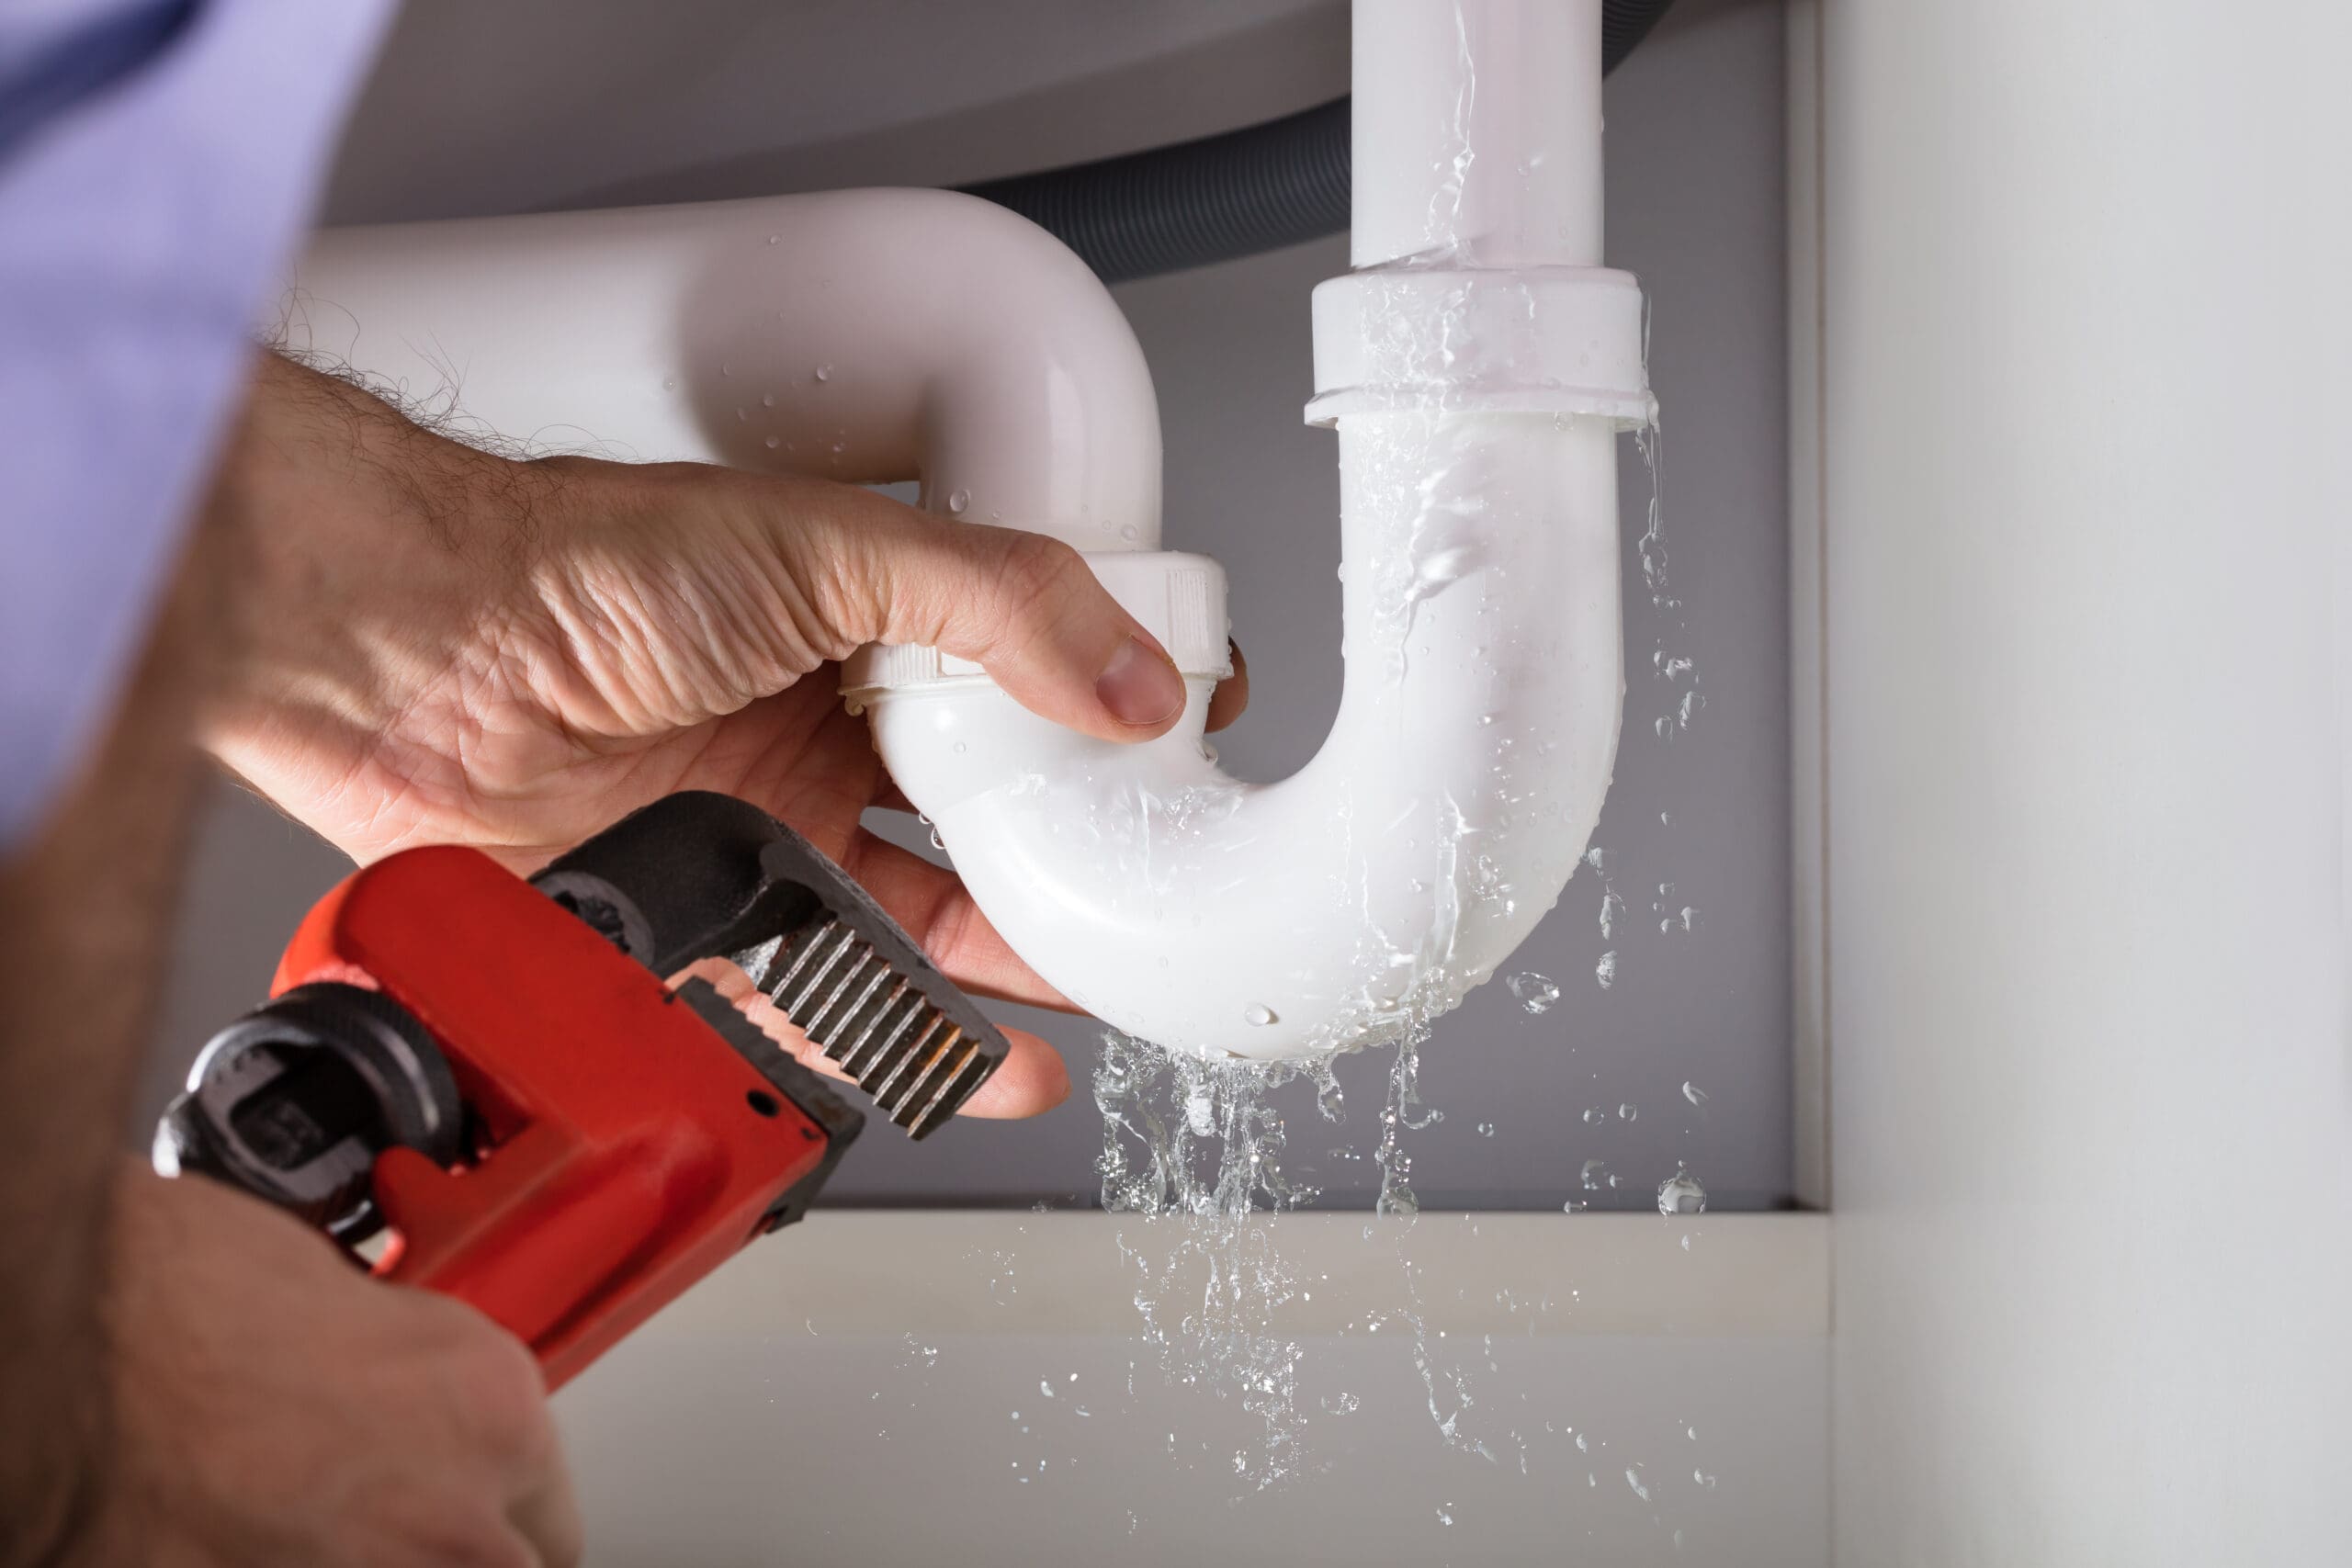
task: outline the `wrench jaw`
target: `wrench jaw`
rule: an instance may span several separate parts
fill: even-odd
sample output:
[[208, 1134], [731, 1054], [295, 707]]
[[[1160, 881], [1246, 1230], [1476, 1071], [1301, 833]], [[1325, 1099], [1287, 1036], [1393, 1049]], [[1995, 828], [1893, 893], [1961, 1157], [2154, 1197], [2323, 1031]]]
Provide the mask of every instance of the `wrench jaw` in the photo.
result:
[[549, 865], [533, 883], [665, 979], [703, 958], [727, 958], [910, 1138], [922, 1139], [949, 1119], [1007, 1056], [1007, 1040], [862, 886], [798, 834], [743, 801], [693, 791], [659, 799]]
[[950, 1118], [1003, 1057], [934, 1001], [918, 979], [902, 973], [849, 919], [828, 912], [828, 917], [769, 940], [732, 958], [762, 992], [902, 1131], [920, 1140]]

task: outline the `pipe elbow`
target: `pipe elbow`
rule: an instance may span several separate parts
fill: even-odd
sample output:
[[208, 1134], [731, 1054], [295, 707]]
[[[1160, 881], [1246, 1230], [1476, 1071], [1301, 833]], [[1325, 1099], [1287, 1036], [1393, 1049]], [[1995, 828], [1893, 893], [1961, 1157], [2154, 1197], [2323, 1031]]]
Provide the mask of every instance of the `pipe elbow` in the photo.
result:
[[696, 401], [716, 460], [867, 483], [918, 479], [925, 509], [961, 520], [1046, 533], [1082, 549], [1157, 548], [1160, 534], [1161, 455], [1158, 405], [1147, 364], [1124, 314], [1083, 262], [1039, 226], [990, 202], [950, 191], [874, 189], [780, 198], [734, 219], [734, 243], [713, 245], [706, 273], [684, 292], [684, 364], [704, 368]]
[[[1509, 955], [1555, 902], [1579, 863], [1613, 769], [1623, 689], [1613, 422], [1603, 418], [1411, 412], [1352, 416], [1341, 424], [1347, 686], [1331, 736], [1308, 766], [1277, 784], [1243, 784], [1221, 772], [1203, 733], [1215, 673], [1188, 667], [1189, 704], [1177, 728], [1153, 741], [1125, 747], [1067, 731], [1023, 710], [978, 675], [857, 688], [893, 778], [935, 826], [975, 899], [1007, 942], [1065, 995], [1119, 1029], [1194, 1054], [1270, 1059], [1309, 1057], [1387, 1039], [1448, 1010]], [[1138, 615], [1153, 611], [1147, 563], [1189, 558], [1096, 558], [1097, 569]]]

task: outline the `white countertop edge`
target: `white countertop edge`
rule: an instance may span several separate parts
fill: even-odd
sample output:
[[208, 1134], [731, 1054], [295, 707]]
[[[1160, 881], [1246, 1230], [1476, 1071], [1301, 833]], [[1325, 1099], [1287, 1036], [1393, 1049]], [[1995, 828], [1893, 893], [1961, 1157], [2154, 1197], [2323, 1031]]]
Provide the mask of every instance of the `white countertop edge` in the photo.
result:
[[[1282, 1334], [1317, 1335], [1409, 1330], [1400, 1313], [1415, 1309], [1429, 1332], [1693, 1337], [1826, 1336], [1830, 1318], [1829, 1216], [1813, 1213], [1739, 1213], [1669, 1218], [1650, 1214], [1431, 1213], [1411, 1222], [1376, 1220], [1367, 1213], [1308, 1212], [1251, 1218], [1250, 1246], [1266, 1247], [1295, 1281], [1295, 1295], [1273, 1309], [1268, 1327]], [[1095, 1212], [828, 1210], [752, 1245], [639, 1332], [649, 1340], [769, 1340], [779, 1335], [875, 1337], [1134, 1335], [1139, 1330], [1136, 1287], [1199, 1234], [1178, 1222]], [[1197, 1295], [1206, 1264], [1195, 1258], [1168, 1300]]]

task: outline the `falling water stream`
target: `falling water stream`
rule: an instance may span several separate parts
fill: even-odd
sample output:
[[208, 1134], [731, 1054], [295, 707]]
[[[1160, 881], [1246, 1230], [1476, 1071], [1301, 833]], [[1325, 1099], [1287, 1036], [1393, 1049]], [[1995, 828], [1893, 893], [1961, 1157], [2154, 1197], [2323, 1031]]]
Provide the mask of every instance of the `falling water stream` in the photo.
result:
[[[1313, 1398], [1303, 1392], [1308, 1338], [1283, 1326], [1286, 1306], [1310, 1297], [1317, 1282], [1281, 1246], [1281, 1216], [1316, 1202], [1322, 1190], [1274, 1093], [1302, 1077], [1314, 1085], [1311, 1117], [1369, 1145], [1378, 1181], [1363, 1244], [1394, 1254], [1395, 1298], [1350, 1323], [1369, 1335], [1385, 1329], [1406, 1339], [1439, 1443], [1484, 1461], [1528, 1470], [1534, 1419], [1480, 1423], [1482, 1358], [1457, 1355], [1430, 1330], [1409, 1236], [1419, 1214], [1409, 1138], [1443, 1117], [1420, 1093], [1420, 1055], [1436, 1020], [1419, 1016], [1377, 1050], [1389, 1057], [1378, 1121], [1351, 1127], [1332, 1057], [1297, 1063], [1201, 1058], [1114, 1032], [1104, 1034], [1091, 1089], [1103, 1125], [1099, 1167], [1102, 1208], [1142, 1223], [1121, 1230], [1118, 1244], [1148, 1357], [1169, 1381], [1238, 1404], [1254, 1440], [1231, 1454], [1232, 1477], [1247, 1491], [1279, 1486], [1322, 1467], [1308, 1436], [1316, 1418], [1353, 1413], [1355, 1394]], [[1638, 550], [1644, 584], [1658, 631], [1648, 664], [1660, 710], [1649, 729], [1664, 743], [1687, 731], [1701, 705], [1679, 601], [1670, 588], [1657, 500], [1655, 428], [1638, 438], [1653, 492]], [[1598, 890], [1596, 919], [1607, 948], [1593, 976], [1596, 989], [1611, 987], [1637, 924], [1607, 852], [1595, 846], [1583, 860]], [[1558, 981], [1531, 970], [1500, 976], [1525, 1015], [1577, 1014]], [[1570, 1213], [1629, 1186], [1596, 1158], [1563, 1166]], [[1657, 1213], [1669, 1218], [1702, 1213], [1707, 1194], [1699, 1176], [1682, 1165], [1655, 1185]], [[1647, 903], [1664, 938], [1692, 931], [1697, 912], [1663, 879]], [[1635, 1121], [1639, 1107], [1627, 1101], [1584, 1111], [1587, 1129]], [[1577, 1457], [1591, 1458], [1590, 1436], [1552, 1420], [1544, 1427], [1573, 1437]], [[1627, 1487], [1646, 1503], [1650, 1485], [1639, 1465], [1624, 1470]], [[1407, 592], [1398, 642], [1422, 597]], [[1342, 1162], [1366, 1157], [1360, 1146], [1329, 1149]], [[1682, 1095], [1694, 1111], [1706, 1096], [1687, 1081]], [[1460, 551], [1448, 545], [1444, 563], [1461, 565]]]

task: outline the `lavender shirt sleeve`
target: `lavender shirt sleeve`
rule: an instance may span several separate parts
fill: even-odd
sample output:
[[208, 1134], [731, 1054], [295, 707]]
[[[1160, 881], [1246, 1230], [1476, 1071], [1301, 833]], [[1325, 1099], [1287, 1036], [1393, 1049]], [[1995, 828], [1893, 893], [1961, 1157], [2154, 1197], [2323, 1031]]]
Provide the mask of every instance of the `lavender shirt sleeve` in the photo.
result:
[[0, 14], [0, 852], [36, 826], [100, 727], [128, 671], [247, 377], [255, 322], [307, 221], [339, 124], [382, 30], [390, 0], [7, 0]]

